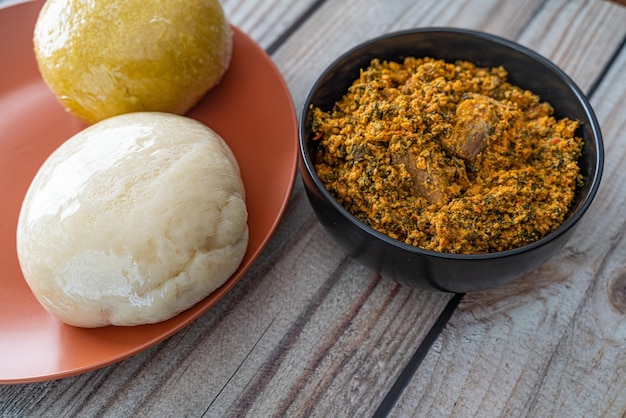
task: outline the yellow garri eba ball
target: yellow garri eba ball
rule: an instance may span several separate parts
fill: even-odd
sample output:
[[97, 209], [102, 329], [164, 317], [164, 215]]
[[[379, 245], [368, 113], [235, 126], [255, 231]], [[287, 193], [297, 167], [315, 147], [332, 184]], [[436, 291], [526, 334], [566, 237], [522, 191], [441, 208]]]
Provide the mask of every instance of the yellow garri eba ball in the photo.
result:
[[232, 50], [232, 32], [219, 0], [48, 0], [43, 6], [35, 26], [33, 41], [36, 59], [43, 79], [67, 110], [89, 124], [115, 115], [138, 111], [156, 111], [184, 114], [218, 83], [229, 66]]

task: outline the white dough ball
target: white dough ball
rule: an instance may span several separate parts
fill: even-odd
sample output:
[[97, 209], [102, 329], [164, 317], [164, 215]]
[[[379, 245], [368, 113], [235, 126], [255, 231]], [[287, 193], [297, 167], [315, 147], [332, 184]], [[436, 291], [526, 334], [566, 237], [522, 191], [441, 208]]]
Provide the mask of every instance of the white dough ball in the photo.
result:
[[166, 320], [198, 303], [221, 285], [236, 271], [244, 256], [248, 242], [247, 212], [243, 185], [236, 159], [226, 143], [203, 123], [189, 118], [166, 113], [140, 112], [113, 117], [86, 128], [61, 145], [43, 164], [25, 196], [17, 227], [17, 250], [20, 264], [26, 281], [43, 307], [66, 323], [82, 327], [96, 327], [110, 325], [136, 325]]

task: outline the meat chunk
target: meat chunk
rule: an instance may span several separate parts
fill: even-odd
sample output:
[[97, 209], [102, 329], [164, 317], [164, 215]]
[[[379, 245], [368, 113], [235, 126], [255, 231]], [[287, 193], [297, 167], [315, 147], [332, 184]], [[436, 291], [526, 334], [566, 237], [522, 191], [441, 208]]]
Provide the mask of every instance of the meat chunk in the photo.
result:
[[413, 181], [415, 194], [423, 197], [431, 204], [442, 205], [450, 201], [451, 198], [457, 195], [461, 187], [466, 187], [469, 183], [464, 164], [458, 160], [456, 164], [444, 165], [433, 162], [425, 165], [419, 163], [419, 151], [418, 147], [414, 146], [402, 154], [392, 154], [393, 163], [397, 165], [403, 164], [406, 169], [411, 176]]
[[456, 121], [449, 135], [442, 139], [442, 144], [446, 150], [452, 154], [471, 162], [488, 146], [489, 138], [493, 131], [495, 126], [500, 119], [500, 115], [505, 108], [504, 104], [492, 98], [482, 95], [476, 94], [463, 101], [457, 106], [456, 113]]

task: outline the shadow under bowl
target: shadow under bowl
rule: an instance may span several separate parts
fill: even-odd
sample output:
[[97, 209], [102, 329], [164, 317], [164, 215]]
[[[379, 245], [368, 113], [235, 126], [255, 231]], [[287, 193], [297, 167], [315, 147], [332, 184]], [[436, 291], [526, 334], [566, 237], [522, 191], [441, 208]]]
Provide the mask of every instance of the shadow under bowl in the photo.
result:
[[[493, 35], [462, 29], [440, 28], [425, 28], [387, 34], [370, 40], [346, 52], [327, 68], [313, 86], [305, 102], [300, 121], [301, 173], [309, 201], [320, 222], [330, 234], [351, 257], [384, 276], [409, 286], [458, 293], [480, 290], [515, 280], [539, 267], [565, 244], [594, 199], [601, 180], [604, 156], [601, 132], [592, 108], [584, 94], [564, 72], [544, 57], [518, 44]], [[373, 229], [358, 220], [339, 204], [325, 188], [315, 170], [316, 142], [312, 140], [311, 119], [312, 105], [328, 111], [345, 94], [353, 81], [359, 77], [360, 69], [367, 67], [372, 59], [401, 61], [408, 56], [442, 59], [451, 62], [464, 59], [482, 67], [504, 66], [512, 84], [531, 91], [554, 106], [556, 118], [568, 117], [581, 122], [577, 135], [583, 138], [583, 151], [579, 163], [583, 179], [566, 218], [559, 228], [536, 242], [514, 249], [495, 253], [479, 254], [453, 254], [434, 252], [403, 243]]]

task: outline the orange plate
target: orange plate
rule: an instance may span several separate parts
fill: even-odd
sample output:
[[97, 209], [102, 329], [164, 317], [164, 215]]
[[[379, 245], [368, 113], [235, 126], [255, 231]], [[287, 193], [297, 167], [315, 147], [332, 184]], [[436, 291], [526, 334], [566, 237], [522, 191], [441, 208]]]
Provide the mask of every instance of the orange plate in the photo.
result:
[[0, 383], [23, 383], [61, 378], [102, 367], [137, 353], [169, 337], [196, 319], [227, 293], [251, 266], [275, 230], [284, 212], [294, 184], [297, 162], [297, 122], [288, 88], [272, 61], [262, 49], [238, 29], [234, 27], [234, 49], [231, 65], [221, 84], [210, 92], [188, 115], [209, 125], [229, 143], [239, 162], [246, 190], [250, 229], [249, 248], [239, 269], [223, 286], [197, 305], [173, 319], [157, 324], [125, 328], [112, 326], [95, 329], [82, 329], [65, 325], [49, 314], [38, 304], [24, 280], [17, 259], [15, 243], [15, 231], [22, 200], [33, 177], [48, 155], [85, 125], [64, 111], [40, 78], [32, 49], [32, 30], [43, 1], [36, 1], [13, 6], [0, 10], [0, 161]]

